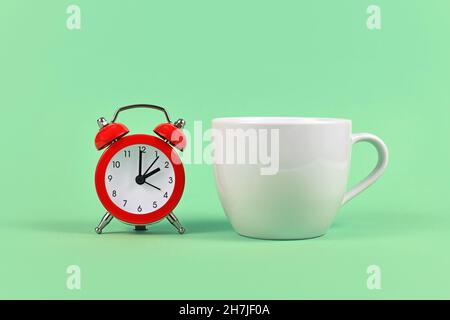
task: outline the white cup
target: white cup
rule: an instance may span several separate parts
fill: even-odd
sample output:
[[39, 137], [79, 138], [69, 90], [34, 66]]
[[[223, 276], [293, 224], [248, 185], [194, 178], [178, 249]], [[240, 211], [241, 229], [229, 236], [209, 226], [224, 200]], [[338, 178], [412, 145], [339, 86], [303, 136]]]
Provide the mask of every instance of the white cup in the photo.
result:
[[[343, 119], [312, 118], [262, 117], [241, 117], [239, 118], [217, 118], [212, 121], [214, 145], [214, 167], [217, 190], [224, 210], [234, 229], [241, 235], [265, 239], [303, 239], [317, 237], [326, 233], [340, 207], [373, 183], [383, 174], [388, 162], [388, 149], [381, 139], [371, 134], [365, 133], [352, 134], [351, 121]], [[352, 145], [362, 140], [371, 143], [378, 152], [378, 162], [374, 170], [356, 186], [346, 192], [350, 165]]]

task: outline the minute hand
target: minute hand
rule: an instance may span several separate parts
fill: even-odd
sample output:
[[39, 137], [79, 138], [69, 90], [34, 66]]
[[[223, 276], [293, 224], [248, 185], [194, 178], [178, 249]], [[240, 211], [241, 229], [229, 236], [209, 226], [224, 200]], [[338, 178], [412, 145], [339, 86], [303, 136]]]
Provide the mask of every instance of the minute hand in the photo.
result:
[[143, 151], [139, 150], [139, 167], [138, 172], [139, 170], [138, 175], [141, 176], [142, 174], [142, 152]]
[[144, 176], [143, 178], [145, 179], [153, 175], [161, 170], [160, 168], [157, 168], [153, 170], [152, 171], [145, 175]]

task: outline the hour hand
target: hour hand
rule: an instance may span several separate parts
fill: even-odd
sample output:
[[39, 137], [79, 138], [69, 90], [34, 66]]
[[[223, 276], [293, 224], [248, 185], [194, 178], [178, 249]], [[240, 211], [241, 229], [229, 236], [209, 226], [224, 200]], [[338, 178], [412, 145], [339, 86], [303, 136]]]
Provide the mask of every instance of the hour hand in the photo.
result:
[[[145, 175], [138, 175], [135, 179], [136, 183], [140, 185], [141, 185], [145, 183], [149, 184], [146, 181], [147, 178], [153, 175], [161, 170], [160, 168], [157, 168], [153, 170], [152, 171]], [[154, 187], [153, 184], [152, 186]]]
[[147, 174], [146, 174], [142, 177], [145, 179], [155, 174], [161, 170], [159, 167], [153, 170]]

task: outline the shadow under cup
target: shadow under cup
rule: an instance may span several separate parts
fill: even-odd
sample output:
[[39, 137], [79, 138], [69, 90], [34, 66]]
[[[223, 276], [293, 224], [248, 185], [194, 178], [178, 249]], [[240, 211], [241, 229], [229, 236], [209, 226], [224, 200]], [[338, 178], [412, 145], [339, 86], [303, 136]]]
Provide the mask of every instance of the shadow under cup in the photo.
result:
[[[212, 120], [214, 147], [214, 169], [217, 190], [225, 213], [236, 232], [245, 236], [266, 239], [303, 239], [321, 236], [327, 231], [344, 200], [350, 164], [352, 142], [351, 121], [343, 119], [307, 118], [220, 118]], [[368, 186], [363, 186], [355, 194]]]

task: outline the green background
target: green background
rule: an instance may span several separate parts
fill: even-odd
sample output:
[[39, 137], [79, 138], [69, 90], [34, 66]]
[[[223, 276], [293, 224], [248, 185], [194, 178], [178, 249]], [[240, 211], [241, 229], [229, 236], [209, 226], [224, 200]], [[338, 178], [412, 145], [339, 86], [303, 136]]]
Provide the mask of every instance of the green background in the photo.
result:
[[[450, 89], [449, 1], [376, 0], [382, 12], [382, 30], [368, 30], [366, 25], [368, 1], [234, 1], [135, 1], [30, 1], [8, 0], [0, 4], [0, 69], [2, 132], [1, 147], [0, 298], [65, 298], [237, 299], [382, 298], [450, 298], [450, 197], [449, 193], [450, 173]], [[93, 175], [100, 154], [93, 145], [99, 115], [110, 119], [116, 107], [133, 103], [152, 103], [166, 106], [173, 118], [184, 117], [190, 130], [194, 121], [199, 119], [207, 129], [213, 117], [264, 115], [340, 117], [352, 119], [354, 132], [371, 132], [383, 138], [390, 150], [390, 164], [384, 176], [372, 187], [342, 208], [327, 236], [307, 241], [261, 241], [238, 236], [227, 223], [215, 190], [211, 165], [186, 165], [187, 181], [184, 197], [175, 211], [189, 232], [180, 237], [166, 220], [154, 226], [146, 234], [135, 234], [129, 227], [114, 220], [102, 237], [92, 231], [104, 212], [94, 190]], [[350, 181], [353, 185], [370, 171], [376, 162], [376, 153], [370, 145], [359, 144], [354, 148]], [[154, 125], [163, 120], [159, 114], [140, 110], [120, 116], [133, 132], [151, 133]], [[76, 3], [81, 9], [81, 30], [66, 29], [67, 5]], [[373, 264], [381, 266], [382, 290], [368, 290], [366, 268]], [[81, 266], [81, 290], [66, 289], [66, 268], [70, 265]]]

